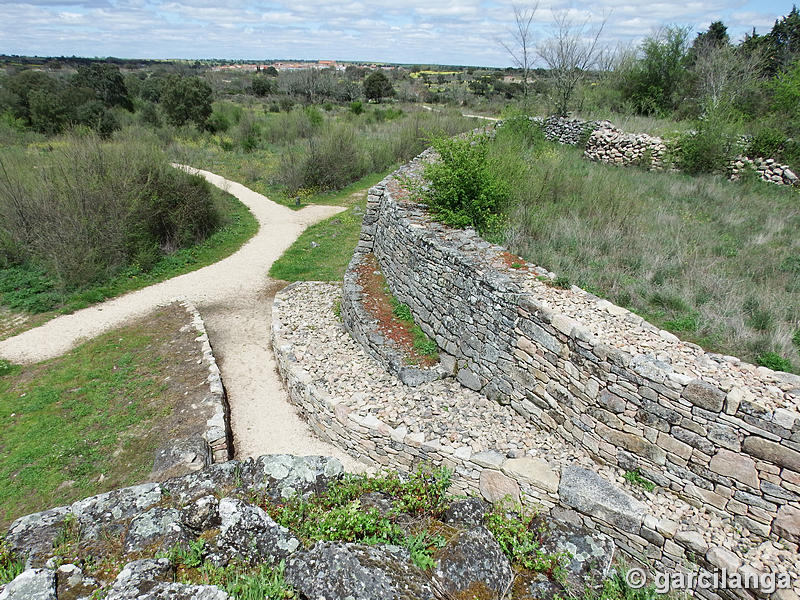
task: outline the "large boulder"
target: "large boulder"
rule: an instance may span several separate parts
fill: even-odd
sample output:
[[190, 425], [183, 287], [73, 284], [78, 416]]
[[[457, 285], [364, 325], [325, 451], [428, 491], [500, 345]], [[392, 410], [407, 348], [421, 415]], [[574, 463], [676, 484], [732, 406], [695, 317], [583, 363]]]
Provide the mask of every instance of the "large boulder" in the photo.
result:
[[152, 551], [166, 550], [178, 544], [186, 544], [193, 538], [181, 521], [181, 512], [175, 508], [154, 507], [136, 516], [131, 520], [125, 537], [124, 546], [125, 551], [129, 553], [146, 548]]
[[219, 502], [220, 531], [217, 541], [217, 554], [214, 558], [215, 562], [224, 563], [235, 558], [249, 562], [276, 562], [288, 556], [298, 548], [300, 543], [286, 528], [279, 525], [261, 508], [233, 498], [224, 498]]
[[304, 597], [316, 600], [344, 600], [351, 597], [360, 600], [432, 600], [434, 596], [427, 578], [411, 561], [409, 552], [405, 549], [392, 546], [371, 546], [350, 543], [320, 542], [309, 550], [298, 552], [287, 560], [285, 574], [286, 581], [297, 589]]
[[200, 586], [176, 583], [172, 583], [172, 567], [167, 559], [147, 559], [130, 562], [126, 565], [118, 575], [106, 597], [106, 600], [228, 600], [230, 596], [215, 586]]
[[492, 534], [482, 525], [458, 534], [438, 553], [436, 566], [433, 577], [436, 586], [450, 595], [461, 597], [477, 595], [479, 597], [503, 597], [509, 588], [513, 579], [513, 573], [510, 563]]
[[620, 488], [609, 482], [593, 471], [578, 466], [568, 466], [563, 469], [558, 491], [560, 498], [564, 504], [580, 512], [601, 520], [616, 528], [633, 533], [637, 535], [647, 510], [643, 504], [626, 493]]
[[206, 440], [199, 435], [171, 441], [156, 451], [153, 469], [150, 475], [151, 481], [162, 481], [201, 470], [211, 465], [213, 461], [211, 448]]
[[476, 527], [483, 524], [485, 516], [489, 509], [489, 505], [484, 500], [477, 498], [468, 498], [463, 500], [459, 500], [451, 503], [442, 516], [442, 523], [469, 528]]
[[56, 581], [55, 572], [49, 569], [31, 569], [24, 571], [8, 584], [0, 594], [0, 600], [56, 600]]
[[615, 553], [616, 546], [611, 538], [605, 534], [559, 521], [549, 521], [546, 534], [541, 545], [541, 550], [549, 554], [568, 554], [570, 558], [566, 567], [568, 587], [578, 595], [607, 577], [611, 568]]

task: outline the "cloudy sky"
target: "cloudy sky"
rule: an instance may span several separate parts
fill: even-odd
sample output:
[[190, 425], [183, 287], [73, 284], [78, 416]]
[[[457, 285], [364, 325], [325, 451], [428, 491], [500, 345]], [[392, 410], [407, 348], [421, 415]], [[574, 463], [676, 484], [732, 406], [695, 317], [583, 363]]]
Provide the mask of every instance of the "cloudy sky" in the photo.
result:
[[[155, 58], [206, 58], [259, 59], [282, 58], [360, 60], [393, 62], [507, 66], [511, 61], [497, 41], [512, 24], [511, 0], [279, 0], [268, 2], [253, 0], [0, 0], [0, 54], [104, 56]], [[605, 42], [632, 43], [664, 24], [690, 25], [698, 32], [717, 19], [723, 19], [735, 40], [754, 27], [765, 34], [777, 18], [791, 11], [791, 0], [596, 0], [588, 1], [541, 0], [536, 15], [536, 39], [544, 39], [554, 11], [569, 10], [576, 18], [601, 20], [604, 14], [609, 16], [604, 33]]]

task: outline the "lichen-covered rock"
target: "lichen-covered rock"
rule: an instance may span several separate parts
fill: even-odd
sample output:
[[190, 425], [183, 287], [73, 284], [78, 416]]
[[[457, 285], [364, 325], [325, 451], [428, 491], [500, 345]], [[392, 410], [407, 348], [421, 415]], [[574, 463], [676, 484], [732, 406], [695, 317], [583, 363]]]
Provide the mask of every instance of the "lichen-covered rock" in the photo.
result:
[[437, 565], [434, 572], [434, 580], [439, 588], [455, 596], [468, 592], [476, 593], [479, 589], [490, 593], [491, 597], [503, 597], [513, 581], [513, 574], [510, 563], [492, 534], [484, 526], [479, 526], [460, 533], [437, 555]]
[[161, 582], [171, 582], [173, 574], [173, 568], [168, 559], [146, 559], [133, 561], [125, 565], [116, 578], [106, 600], [133, 600], [141, 597], [149, 592]]
[[155, 507], [134, 517], [131, 521], [125, 538], [124, 547], [126, 552], [132, 552], [146, 547], [152, 550], [165, 550], [181, 543], [185, 543], [192, 539], [181, 521], [181, 514], [178, 509], [172, 508]]
[[6, 541], [10, 550], [19, 557], [26, 557], [26, 568], [42, 567], [47, 559], [52, 553], [53, 543], [61, 530], [65, 519], [69, 511], [68, 507], [59, 507], [53, 509], [21, 517], [12, 523], [6, 535]]
[[85, 576], [82, 570], [77, 566], [73, 564], [60, 565], [56, 572], [56, 578], [57, 596], [58, 600], [80, 600], [89, 599], [97, 588], [100, 587], [98, 582], [93, 578]]
[[339, 479], [344, 473], [343, 465], [336, 458], [320, 456], [265, 455], [258, 458], [252, 466], [252, 480], [253, 488], [263, 492], [272, 500], [286, 499], [296, 494], [305, 495], [324, 492], [332, 481]]
[[480, 498], [468, 498], [466, 499], [453, 502], [444, 513], [442, 517], [442, 522], [449, 524], [470, 528], [481, 525], [490, 506]]
[[206, 530], [218, 528], [221, 523], [219, 515], [219, 501], [214, 495], [207, 495], [199, 498], [181, 510], [181, 522], [195, 532], [199, 533]]
[[224, 498], [219, 502], [220, 533], [217, 539], [217, 562], [223, 562], [236, 558], [249, 562], [276, 562], [294, 552], [299, 547], [299, 541], [286, 528], [279, 525], [261, 508], [233, 498]]
[[215, 586], [200, 586], [176, 583], [172, 582], [172, 567], [167, 559], [147, 559], [129, 562], [119, 574], [107, 596], [107, 600], [228, 600], [229, 596], [224, 592]]
[[56, 600], [56, 581], [55, 572], [49, 569], [31, 569], [24, 571], [8, 584], [0, 594], [0, 600]]
[[411, 562], [410, 555], [406, 549], [390, 546], [370, 546], [348, 543], [320, 542], [310, 550], [298, 552], [287, 561], [285, 579], [305, 597], [317, 600], [344, 600], [351, 597], [360, 600], [432, 600], [434, 596], [426, 576]]
[[548, 531], [541, 545], [541, 550], [547, 554], [565, 553], [569, 554], [569, 561], [566, 566], [568, 587], [579, 595], [586, 589], [596, 583], [600, 582], [608, 576], [614, 557], [616, 546], [610, 537], [602, 533], [575, 526], [564, 522], [550, 521], [547, 526]]
[[194, 436], [187, 438], [173, 440], [156, 451], [153, 469], [149, 478], [154, 481], [161, 481], [198, 471], [212, 464], [212, 453], [208, 442], [200, 436]]
[[70, 513], [74, 516], [81, 531], [81, 537], [85, 539], [93, 539], [98, 537], [101, 533], [105, 536], [119, 534], [125, 530], [125, 520], [146, 510], [162, 500], [162, 492], [160, 486], [154, 483], [147, 483], [139, 485], [115, 490], [76, 502], [70, 507]]

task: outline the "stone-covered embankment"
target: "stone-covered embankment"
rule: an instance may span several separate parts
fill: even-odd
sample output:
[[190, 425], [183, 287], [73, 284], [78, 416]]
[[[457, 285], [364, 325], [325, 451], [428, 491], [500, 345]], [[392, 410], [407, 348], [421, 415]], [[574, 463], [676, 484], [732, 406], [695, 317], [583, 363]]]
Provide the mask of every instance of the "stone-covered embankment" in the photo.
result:
[[411, 389], [403, 385], [349, 336], [333, 312], [341, 291], [333, 284], [308, 282], [280, 291], [274, 304], [272, 338], [279, 368], [292, 399], [320, 436], [340, 446], [367, 465], [408, 471], [421, 462], [447, 466], [455, 471], [454, 490], [478, 495], [495, 503], [506, 495], [550, 512], [553, 517], [605, 532], [628, 554], [645, 559], [656, 559], [661, 565], [679, 569], [691, 555], [707, 568], [764, 572], [787, 570], [800, 576], [793, 564], [797, 546], [747, 536], [728, 518], [721, 518], [717, 509], [694, 506], [663, 488], [649, 492], [623, 478], [624, 470], [595, 461], [588, 451], [530, 423], [509, 405], [496, 402], [451, 380], [430, 382]]
[[176, 300], [183, 306], [191, 320], [188, 326], [197, 333], [196, 341], [199, 346], [202, 364], [208, 369], [207, 389], [200, 401], [194, 402], [189, 412], [189, 421], [194, 424], [197, 433], [191, 436], [168, 440], [157, 450], [150, 479], [154, 481], [159, 481], [201, 469], [215, 462], [224, 462], [232, 458], [233, 449], [229, 409], [220, 370], [217, 364], [204, 322], [197, 308], [189, 300]]

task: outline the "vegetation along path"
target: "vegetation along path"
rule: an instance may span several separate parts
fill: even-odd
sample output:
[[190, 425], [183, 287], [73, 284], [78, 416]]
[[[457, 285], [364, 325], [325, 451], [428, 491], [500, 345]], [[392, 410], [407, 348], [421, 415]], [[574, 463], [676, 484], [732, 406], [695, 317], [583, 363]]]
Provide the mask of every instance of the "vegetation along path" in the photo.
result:
[[0, 342], [0, 357], [16, 363], [33, 363], [58, 356], [73, 348], [81, 339], [88, 339], [148, 314], [157, 307], [177, 298], [187, 298], [199, 307], [206, 322], [225, 383], [231, 407], [233, 432], [237, 459], [271, 453], [318, 454], [336, 456], [348, 467], [356, 468], [353, 459], [338, 449], [318, 439], [290, 405], [276, 370], [269, 339], [272, 299], [280, 283], [267, 277], [268, 269], [308, 226], [342, 211], [343, 207], [312, 205], [297, 212], [276, 203], [244, 186], [209, 172], [183, 167], [204, 176], [208, 181], [234, 195], [250, 209], [260, 224], [259, 232], [236, 253], [215, 264], [50, 321], [41, 326]]

